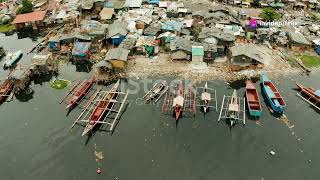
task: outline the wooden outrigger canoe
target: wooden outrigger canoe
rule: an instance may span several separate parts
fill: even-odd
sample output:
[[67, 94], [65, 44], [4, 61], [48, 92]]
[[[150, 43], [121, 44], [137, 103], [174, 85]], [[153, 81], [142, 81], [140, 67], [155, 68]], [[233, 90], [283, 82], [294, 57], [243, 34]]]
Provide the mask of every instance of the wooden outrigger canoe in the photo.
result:
[[114, 102], [111, 101], [115, 99], [116, 99], [118, 95], [118, 89], [120, 82], [120, 80], [119, 79], [115, 85], [114, 85], [110, 91], [106, 93], [102, 100], [98, 100], [100, 101], [91, 114], [88, 122], [82, 134], [82, 136], [86, 135], [87, 134], [97, 125], [104, 115], [112, 105]]
[[178, 87], [177, 94], [178, 95], [174, 98], [173, 103], [175, 114], [175, 115], [176, 120], [177, 122], [180, 117], [183, 110], [184, 104], [184, 88], [183, 81], [180, 81], [180, 83]]
[[228, 107], [228, 118], [230, 122], [231, 127], [232, 126], [236, 123], [235, 120], [237, 120], [238, 116], [237, 114], [238, 114], [239, 109], [238, 98], [236, 90], [234, 90], [232, 95], [230, 103]]
[[4, 80], [0, 87], [0, 104], [4, 102], [7, 97], [8, 97], [10, 92], [12, 89], [14, 84], [13, 83], [13, 82], [7, 79], [5, 80]]
[[263, 73], [261, 74], [262, 80], [262, 91], [265, 95], [273, 111], [277, 113], [282, 114], [286, 106], [286, 104], [283, 98], [278, 90], [271, 80], [269, 79], [265, 73]]
[[313, 88], [307, 87], [303, 85], [296, 82], [296, 84], [300, 92], [300, 93], [296, 94], [308, 103], [317, 109], [320, 110], [320, 90], [314, 90]]
[[251, 80], [248, 80], [246, 83], [246, 98], [248, 106], [248, 108], [250, 116], [256, 117], [260, 117], [262, 113], [262, 108], [258, 93], [258, 92], [253, 83]]
[[156, 84], [154, 84], [153, 88], [148, 92], [147, 92], [143, 98], [145, 103], [147, 103], [153, 100], [156, 102], [165, 94], [169, 87], [168, 86], [166, 81], [164, 81], [166, 80], [162, 81]]
[[66, 110], [70, 109], [77, 105], [86, 95], [96, 81], [96, 77], [94, 76], [92, 76], [89, 80], [85, 80], [80, 86], [79, 89], [75, 90], [75, 94], [74, 92], [73, 95], [67, 102], [67, 105]]
[[211, 95], [212, 94], [208, 93], [208, 86], [206, 81], [204, 88], [203, 87], [203, 91], [201, 95], [202, 104], [204, 112], [206, 113], [208, 108], [209, 108], [209, 106], [211, 99]]

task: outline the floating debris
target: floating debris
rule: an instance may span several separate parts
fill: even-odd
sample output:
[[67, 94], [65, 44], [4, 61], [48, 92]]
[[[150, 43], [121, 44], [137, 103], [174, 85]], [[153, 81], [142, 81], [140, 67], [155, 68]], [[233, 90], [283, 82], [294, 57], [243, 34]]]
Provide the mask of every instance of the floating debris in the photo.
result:
[[104, 158], [103, 154], [101, 153], [103, 152], [99, 152], [95, 151], [96, 161], [103, 160]]
[[101, 174], [101, 172], [102, 172], [100, 168], [97, 168], [96, 172], [97, 174]]
[[274, 156], [275, 154], [276, 153], [272, 150], [268, 153], [270, 153], [270, 155]]
[[289, 119], [288, 119], [286, 115], [282, 115], [280, 118], [281, 121], [284, 122], [285, 125], [290, 129], [294, 128], [294, 125], [292, 124], [291, 123]]
[[57, 89], [63, 89], [67, 87], [71, 82], [63, 79], [54, 79], [53, 83], [51, 85], [52, 88]]

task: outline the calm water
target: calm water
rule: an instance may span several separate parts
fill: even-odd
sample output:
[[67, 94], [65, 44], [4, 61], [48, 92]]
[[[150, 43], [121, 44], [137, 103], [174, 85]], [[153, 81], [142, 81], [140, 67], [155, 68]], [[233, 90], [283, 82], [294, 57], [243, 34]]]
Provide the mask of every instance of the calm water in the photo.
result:
[[[77, 126], [70, 132], [69, 128], [79, 113], [79, 109], [74, 110], [66, 117], [63, 104], [58, 103], [67, 90], [56, 90], [49, 88], [49, 82], [32, 84], [33, 94], [12, 102], [3, 104], [0, 108], [0, 172], [2, 180], [33, 179], [31, 180], [56, 179], [80, 180], [89, 179], [112, 179], [127, 180], [131, 179], [152, 180], [166, 180], [179, 179], [183, 180], [216, 179], [231, 180], [235, 179], [252, 180], [270, 179], [274, 180], [281, 179], [317, 179], [320, 166], [320, 147], [319, 143], [320, 133], [320, 118], [319, 114], [296, 96], [293, 89], [295, 80], [303, 81], [305, 85], [320, 88], [320, 73], [314, 73], [309, 77], [287, 77], [276, 83], [286, 99], [287, 104], [286, 115], [294, 127], [290, 129], [283, 121], [277, 119], [270, 114], [263, 103], [263, 114], [260, 125], [248, 120], [246, 126], [237, 125], [230, 131], [229, 126], [222, 122], [217, 122], [218, 112], [211, 111], [205, 116], [199, 112], [196, 117], [182, 117], [176, 129], [174, 119], [169, 115], [163, 115], [160, 111], [161, 102], [156, 105], [136, 105], [136, 99], [143, 96], [143, 91], [129, 96], [130, 105], [123, 115], [113, 135], [105, 132], [97, 132], [92, 138], [80, 137], [84, 127]], [[16, 35], [8, 37], [0, 34], [0, 45], [4, 45], [6, 49], [11, 50], [21, 49], [26, 53], [35, 42], [29, 38], [17, 39]], [[217, 90], [219, 107], [222, 100], [223, 94], [232, 94], [232, 89], [226, 84], [219, 81], [213, 81], [208, 84]], [[76, 77], [88, 77], [86, 73], [75, 73], [76, 68], [70, 65], [63, 67], [61, 77], [72, 80]], [[104, 156], [103, 160], [96, 162], [94, 151], [102, 152]], [[23, 56], [22, 62], [27, 64], [32, 55]], [[102, 170], [102, 174], [97, 175], [95, 171], [99, 166]], [[7, 72], [0, 70], [1, 80]], [[271, 150], [276, 152], [275, 156], [268, 155]], [[240, 88], [238, 93], [242, 95], [245, 89]], [[133, 89], [133, 85], [128, 85], [127, 89]]]

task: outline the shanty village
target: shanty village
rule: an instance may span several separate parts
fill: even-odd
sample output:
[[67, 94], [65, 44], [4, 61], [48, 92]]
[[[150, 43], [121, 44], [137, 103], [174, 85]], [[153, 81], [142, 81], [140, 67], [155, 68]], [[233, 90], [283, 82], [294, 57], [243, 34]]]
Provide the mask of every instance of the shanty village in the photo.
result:
[[[32, 132], [38, 132], [33, 124], [44, 124], [39, 132], [45, 140], [34, 134], [26, 132], [25, 137], [36, 144], [25, 147], [27, 156], [22, 155], [20, 146], [4, 143], [2, 162], [8, 162], [4, 169], [5, 179], [18, 179], [23, 178], [46, 177], [53, 178], [60, 174], [66, 179], [95, 178], [95, 175], [112, 179], [127, 179], [138, 178], [137, 172], [146, 173], [141, 169], [149, 169], [145, 179], [248, 179], [276, 179], [280, 177], [294, 179], [316, 179], [320, 158], [314, 151], [315, 138], [320, 136], [313, 128], [320, 126], [320, 0], [178, 0], [174, 1], [152, 0], [0, 0], [0, 62], [2, 66], [0, 72], [0, 121], [10, 121], [0, 125], [0, 131], [11, 133], [10, 129], [21, 122], [16, 131], [23, 132], [25, 128], [33, 128]], [[222, 173], [230, 170], [223, 170], [223, 163], [236, 169], [248, 159], [255, 170], [254, 172], [236, 170], [234, 175]], [[17, 156], [31, 162], [20, 175], [11, 171], [18, 161]], [[198, 157], [201, 153], [210, 160], [207, 148], [219, 153], [217, 162], [207, 161]], [[295, 175], [288, 175], [288, 171], [274, 172], [274, 167], [284, 166], [288, 168], [294, 163]], [[223, 136], [224, 142], [215, 138], [215, 145], [207, 147], [206, 135]], [[165, 165], [181, 168], [179, 177], [176, 173], [160, 175], [160, 171], [168, 171]], [[95, 156], [87, 167], [80, 159], [89, 152]], [[213, 173], [199, 167], [203, 161], [207, 163], [205, 167], [217, 167], [221, 171]], [[64, 153], [77, 153], [76, 158], [62, 159], [55, 152]], [[227, 160], [222, 157], [231, 148], [233, 152], [242, 153], [241, 159], [232, 154]], [[32, 154], [35, 146], [46, 150], [41, 158]], [[247, 152], [238, 147], [248, 146], [249, 138], [257, 144], [249, 147]], [[128, 163], [124, 165], [128, 172], [120, 174], [122, 160]], [[235, 147], [236, 136], [248, 137], [239, 141], [239, 146]], [[192, 174], [187, 170], [196, 167], [201, 169]], [[6, 153], [19, 153], [11, 160]], [[87, 137], [85, 144], [79, 140], [79, 135]], [[201, 137], [198, 147], [191, 140], [197, 141]], [[20, 142], [21, 134], [14, 141]], [[260, 169], [266, 165], [266, 173]], [[11, 140], [4, 137], [0, 142]], [[173, 138], [169, 143], [163, 140]], [[190, 156], [190, 163], [184, 160]], [[40, 123], [50, 119], [50, 123]], [[183, 139], [186, 135], [190, 141]], [[270, 132], [277, 134], [275, 138]], [[133, 158], [130, 153], [137, 154]], [[78, 164], [71, 163], [74, 159]], [[69, 172], [76, 168], [75, 173]], [[62, 150], [65, 145], [68, 150]], [[133, 152], [126, 152], [131, 148]], [[134, 164], [141, 161], [141, 165]]]

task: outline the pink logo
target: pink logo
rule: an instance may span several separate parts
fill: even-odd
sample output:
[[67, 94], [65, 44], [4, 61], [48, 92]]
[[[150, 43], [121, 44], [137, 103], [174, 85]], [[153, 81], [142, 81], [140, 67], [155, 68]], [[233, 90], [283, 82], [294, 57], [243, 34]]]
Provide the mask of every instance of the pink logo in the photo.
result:
[[250, 18], [249, 24], [250, 28], [256, 28], [257, 26], [257, 20], [253, 18], [251, 20]]

